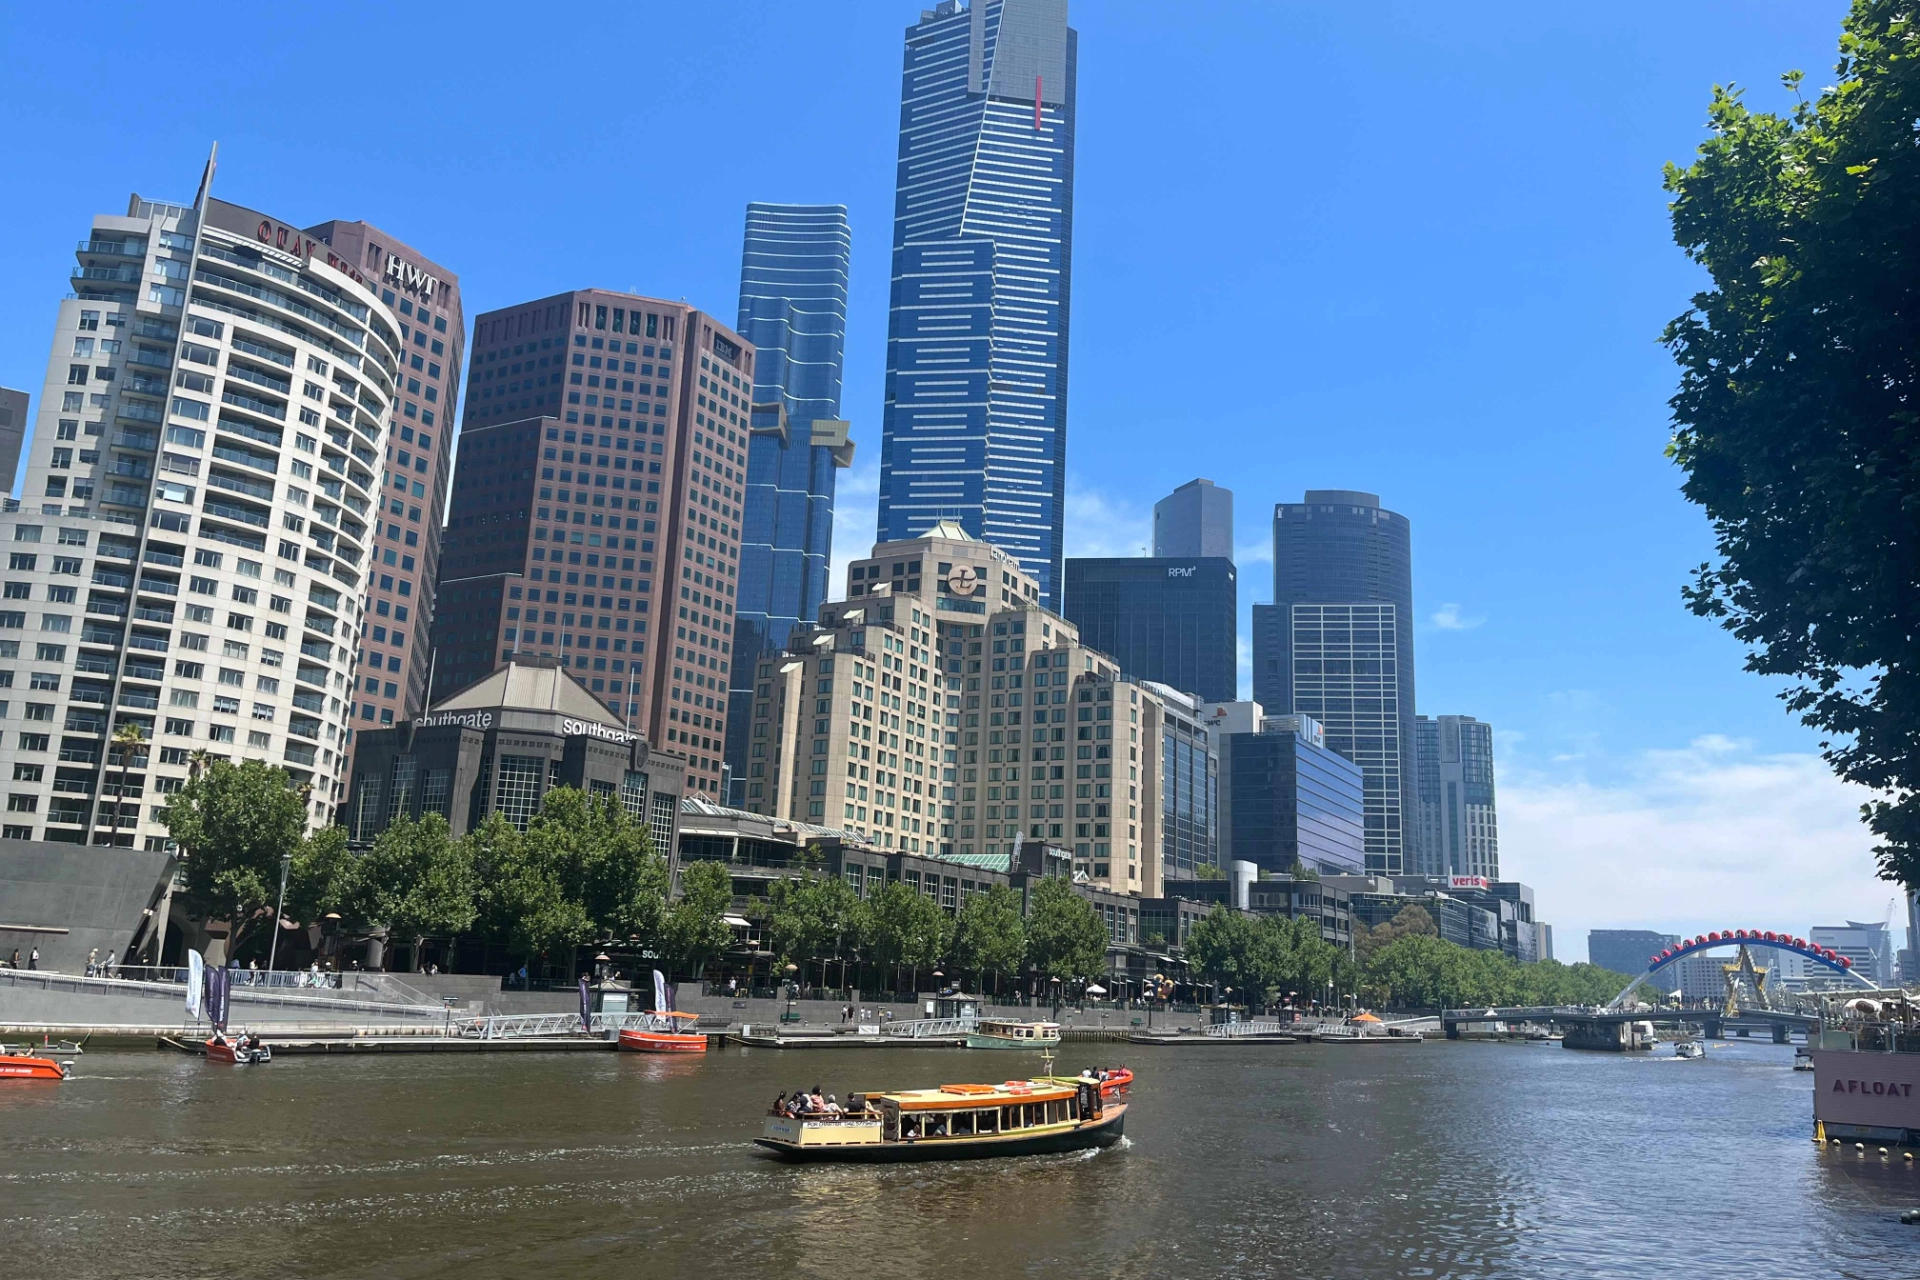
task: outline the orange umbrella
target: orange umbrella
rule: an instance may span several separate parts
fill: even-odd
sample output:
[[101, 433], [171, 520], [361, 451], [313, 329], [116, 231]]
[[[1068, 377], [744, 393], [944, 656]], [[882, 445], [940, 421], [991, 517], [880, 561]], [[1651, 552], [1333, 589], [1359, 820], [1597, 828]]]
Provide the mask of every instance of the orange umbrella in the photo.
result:
[[1361, 1013], [1352, 1020], [1355, 1022], [1378, 1023], [1383, 1020], [1370, 1013]]

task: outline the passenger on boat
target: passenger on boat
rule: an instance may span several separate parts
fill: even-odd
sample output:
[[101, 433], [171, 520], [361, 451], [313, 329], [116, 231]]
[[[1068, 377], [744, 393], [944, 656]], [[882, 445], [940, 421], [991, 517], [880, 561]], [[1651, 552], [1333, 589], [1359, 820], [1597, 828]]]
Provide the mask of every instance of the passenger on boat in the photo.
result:
[[838, 1115], [843, 1113], [840, 1105], [837, 1101], [836, 1096], [832, 1094], [827, 1094], [824, 1108], [827, 1114]]
[[771, 1109], [774, 1114], [778, 1114], [782, 1113], [786, 1110], [787, 1098], [786, 1092], [783, 1089], [777, 1096], [775, 1101]]
[[901, 1132], [903, 1140], [914, 1140], [920, 1136], [918, 1119], [909, 1115], [903, 1122]]

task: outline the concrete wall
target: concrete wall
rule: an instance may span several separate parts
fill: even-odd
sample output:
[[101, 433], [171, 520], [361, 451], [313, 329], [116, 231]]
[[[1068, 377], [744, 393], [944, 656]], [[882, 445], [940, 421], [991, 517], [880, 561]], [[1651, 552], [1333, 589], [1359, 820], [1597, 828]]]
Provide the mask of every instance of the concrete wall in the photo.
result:
[[89, 950], [97, 949], [102, 962], [110, 950], [120, 952], [122, 957], [135, 929], [172, 867], [169, 854], [124, 848], [37, 841], [0, 841], [0, 962], [19, 949], [24, 962], [36, 944], [41, 952], [41, 968], [81, 974]]
[[[175, 1028], [185, 1026], [184, 985], [81, 977], [53, 973], [0, 970], [0, 1027], [44, 1025], [75, 1027], [117, 1026]], [[435, 1025], [446, 1017], [443, 1006], [393, 1003], [364, 995], [239, 988], [233, 988], [229, 1026], [263, 1028], [276, 1024], [356, 1026], [378, 1024]]]

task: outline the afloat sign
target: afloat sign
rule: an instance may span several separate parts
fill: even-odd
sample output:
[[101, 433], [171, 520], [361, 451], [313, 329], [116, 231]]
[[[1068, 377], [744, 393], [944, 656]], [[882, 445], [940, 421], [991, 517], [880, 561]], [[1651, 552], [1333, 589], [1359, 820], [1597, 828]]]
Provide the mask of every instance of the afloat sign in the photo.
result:
[[424, 715], [415, 718], [413, 722], [416, 728], [420, 728], [453, 725], [484, 730], [493, 728], [494, 716], [491, 711], [464, 712], [446, 712], [430, 716]]
[[386, 266], [385, 277], [388, 282], [406, 290], [417, 293], [427, 300], [432, 300], [438, 282], [436, 277], [417, 267], [404, 261], [396, 254], [389, 253]]
[[563, 717], [561, 723], [563, 737], [584, 736], [597, 738], [627, 746], [637, 740], [640, 735], [592, 721], [584, 721]]

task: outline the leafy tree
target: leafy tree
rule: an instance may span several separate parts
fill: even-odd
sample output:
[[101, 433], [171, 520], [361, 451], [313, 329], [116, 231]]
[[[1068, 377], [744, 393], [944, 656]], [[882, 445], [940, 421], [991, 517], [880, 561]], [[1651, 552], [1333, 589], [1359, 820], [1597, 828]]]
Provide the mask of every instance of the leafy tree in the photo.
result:
[[228, 955], [235, 954], [250, 930], [265, 916], [270, 917], [278, 890], [280, 861], [284, 854], [298, 855], [307, 842], [306, 789], [295, 787], [286, 771], [250, 759], [239, 764], [213, 759], [170, 797], [160, 816], [182, 851], [184, 874], [182, 903], [192, 918], [230, 921]]
[[613, 795], [592, 796], [574, 787], [555, 787], [545, 792], [539, 811], [530, 822], [523, 839], [540, 848], [542, 857], [554, 870], [565, 893], [576, 900], [600, 937], [626, 937], [655, 941], [664, 922], [669, 873], [665, 861], [654, 851], [648, 825], [631, 815]]
[[867, 904], [866, 939], [867, 951], [876, 964], [892, 972], [897, 984], [899, 969], [910, 968], [915, 988], [919, 970], [934, 968], [947, 953], [953, 937], [953, 924], [945, 912], [931, 899], [906, 884], [894, 880], [869, 897]]
[[479, 907], [488, 927], [533, 968], [539, 956], [591, 940], [596, 929], [584, 905], [567, 891], [550, 843], [530, 841], [502, 815], [494, 811], [464, 838], [481, 889]]
[[1026, 952], [1026, 928], [1021, 916], [1018, 898], [1007, 886], [995, 884], [989, 890], [972, 894], [960, 911], [955, 927], [954, 954], [957, 964], [975, 973], [977, 985], [984, 987], [983, 974], [1000, 975], [1017, 972]]
[[1241, 912], [1216, 904], [1205, 918], [1196, 923], [1189, 932], [1184, 952], [1194, 972], [1216, 984], [1246, 991], [1258, 984], [1264, 986], [1268, 974], [1261, 972], [1256, 945], [1258, 926], [1253, 918]]
[[680, 870], [681, 896], [667, 911], [662, 930], [663, 953], [677, 970], [700, 978], [707, 963], [725, 952], [733, 938], [723, 918], [733, 902], [731, 875], [725, 863], [701, 861], [684, 864]]
[[314, 833], [295, 854], [289, 869], [285, 911], [290, 919], [310, 924], [333, 910], [345, 915], [356, 910], [359, 858], [348, 847], [346, 829], [335, 825]]
[[1096, 911], [1064, 878], [1045, 878], [1032, 889], [1026, 926], [1028, 965], [1046, 978], [1091, 979], [1105, 971], [1109, 932]]
[[1405, 936], [1438, 936], [1438, 930], [1426, 908], [1417, 905], [1410, 905], [1401, 909], [1392, 919], [1370, 929], [1357, 921], [1354, 922], [1355, 950], [1358, 957], [1364, 963], [1378, 950]]
[[[1693, 613], [1719, 621], [1748, 647], [1747, 670], [1792, 681], [1782, 696], [1792, 711], [1827, 736], [1821, 750], [1839, 775], [1881, 794], [1864, 806], [1883, 876], [1920, 888], [1920, 429], [1920, 361], [1915, 360], [1914, 299], [1920, 288], [1920, 151], [1912, 139], [1920, 98], [1920, 12], [1913, 0], [1856, 0], [1843, 26], [1836, 84], [1784, 116], [1750, 110], [1735, 87], [1716, 87], [1709, 112], [1712, 134], [1690, 167], [1666, 169], [1675, 239], [1712, 279], [1662, 335], [1682, 370], [1669, 453], [1686, 472], [1683, 491], [1713, 523], [1718, 560], [1701, 565], [1683, 594]], [[1798, 96], [1800, 72], [1783, 78]]]
[[478, 914], [472, 850], [466, 843], [452, 840], [445, 818], [431, 811], [417, 821], [405, 817], [389, 825], [355, 869], [357, 915], [368, 922], [385, 925], [392, 934], [411, 939], [417, 964], [425, 936], [461, 934], [471, 927]]
[[[148, 753], [142, 749], [147, 744], [147, 728], [137, 721], [127, 721], [117, 726], [111, 735], [109, 749], [109, 763], [118, 767], [118, 786], [114, 794], [112, 821], [113, 843], [118, 844], [118, 835], [126, 807], [128, 771], [134, 765], [136, 755], [141, 757], [142, 768]], [[133, 806], [136, 827], [137, 825], [138, 804]]]
[[768, 938], [781, 964], [821, 961], [824, 984], [826, 961], [842, 957], [846, 945], [860, 934], [862, 904], [852, 888], [838, 876], [806, 874], [796, 878], [775, 881], [768, 889]]

